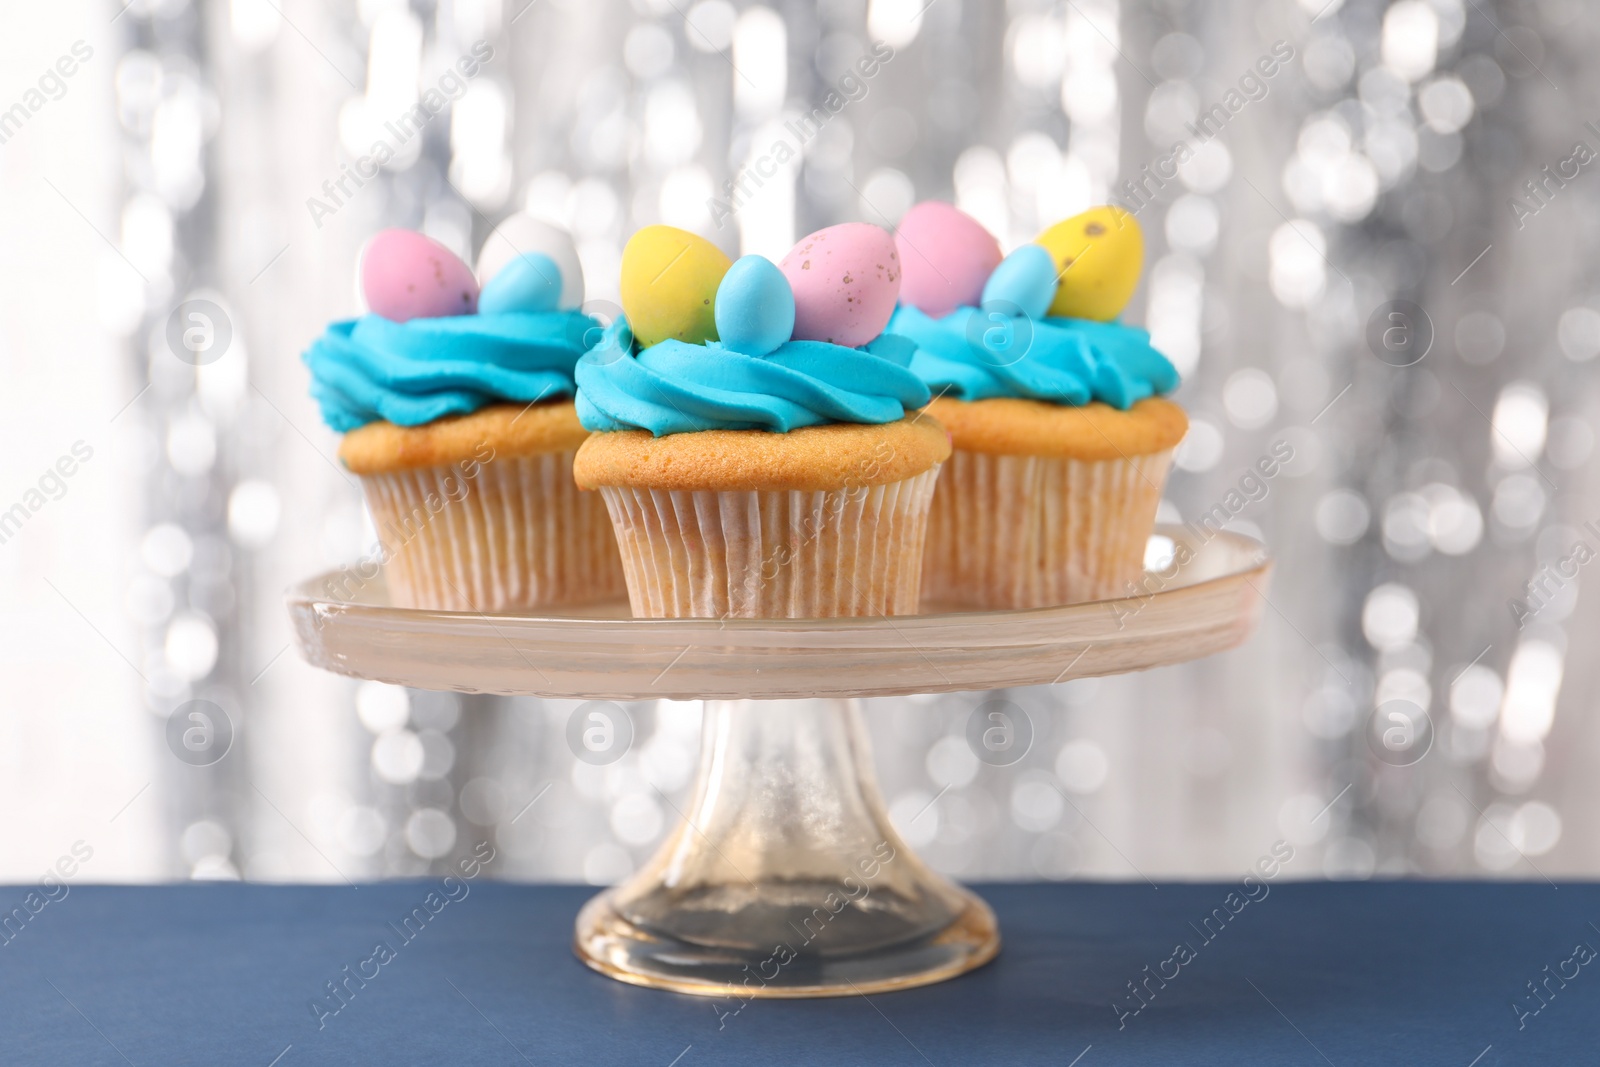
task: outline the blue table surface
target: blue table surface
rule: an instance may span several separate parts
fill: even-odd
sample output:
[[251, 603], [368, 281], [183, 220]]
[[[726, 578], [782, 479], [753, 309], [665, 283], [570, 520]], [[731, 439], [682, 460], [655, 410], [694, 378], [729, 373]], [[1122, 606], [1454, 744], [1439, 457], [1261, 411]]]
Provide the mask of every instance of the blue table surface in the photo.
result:
[[[1231, 915], [1224, 901], [1237, 884], [1054, 884], [978, 886], [1000, 918], [1006, 943], [997, 962], [952, 982], [894, 994], [807, 1001], [721, 1002], [624, 986], [586, 970], [569, 951], [573, 917], [590, 888], [476, 882], [405, 942], [392, 927], [440, 883], [405, 882], [329, 887], [193, 884], [153, 887], [79, 887], [5, 927], [0, 942], [0, 1064], [72, 1065], [559, 1064], [699, 1067], [710, 1064], [1044, 1064], [1409, 1065], [1590, 1064], [1600, 1062], [1599, 885], [1569, 883], [1281, 883]], [[377, 975], [320, 1013], [311, 1006], [348, 967]], [[0, 887], [0, 908], [23, 907], [28, 887]], [[393, 947], [389, 961], [364, 966], [381, 939]], [[1146, 982], [1145, 1006], [1130, 996], [1128, 982]]]

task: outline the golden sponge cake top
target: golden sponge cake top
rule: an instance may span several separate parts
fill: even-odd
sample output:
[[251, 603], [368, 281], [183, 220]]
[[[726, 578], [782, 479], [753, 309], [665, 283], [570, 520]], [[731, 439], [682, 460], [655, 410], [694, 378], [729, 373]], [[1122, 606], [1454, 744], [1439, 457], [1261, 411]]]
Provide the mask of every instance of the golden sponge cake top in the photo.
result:
[[556, 400], [531, 405], [495, 404], [465, 415], [448, 417], [415, 427], [405, 427], [379, 420], [345, 434], [338, 454], [349, 471], [362, 474], [456, 464], [461, 461], [565, 451], [577, 448], [589, 434], [579, 422], [572, 400]]
[[1028, 399], [1000, 398], [965, 401], [942, 397], [931, 402], [927, 410], [949, 430], [955, 447], [966, 451], [1002, 455], [1036, 455], [1095, 460], [1155, 454], [1176, 446], [1184, 438], [1188, 425], [1187, 415], [1176, 403], [1160, 398], [1144, 399], [1125, 412], [1098, 401], [1077, 407]]
[[667, 490], [762, 491], [821, 491], [888, 484], [920, 474], [946, 459], [952, 450], [947, 432], [934, 418], [920, 413], [883, 425], [839, 423], [800, 428], [784, 433], [755, 430], [712, 430], [655, 437], [643, 430], [594, 433], [578, 451], [574, 471], [579, 486], [588, 489], [611, 486]]

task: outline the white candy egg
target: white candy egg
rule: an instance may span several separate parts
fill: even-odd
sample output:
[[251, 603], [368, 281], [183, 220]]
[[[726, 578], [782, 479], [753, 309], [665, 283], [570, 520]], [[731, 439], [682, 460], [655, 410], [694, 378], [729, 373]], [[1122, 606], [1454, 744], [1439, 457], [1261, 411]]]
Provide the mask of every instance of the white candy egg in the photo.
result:
[[479, 254], [476, 271], [480, 286], [485, 284], [507, 264], [521, 254], [541, 253], [551, 259], [560, 269], [563, 281], [559, 307], [563, 309], [578, 308], [584, 301], [584, 283], [581, 265], [571, 236], [562, 228], [520, 212], [511, 215], [501, 222], [487, 238]]

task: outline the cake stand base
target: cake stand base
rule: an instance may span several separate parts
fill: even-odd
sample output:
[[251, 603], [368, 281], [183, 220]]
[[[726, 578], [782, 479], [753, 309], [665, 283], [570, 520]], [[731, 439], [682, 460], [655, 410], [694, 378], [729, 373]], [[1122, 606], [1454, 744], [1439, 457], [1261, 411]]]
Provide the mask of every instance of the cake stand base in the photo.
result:
[[929, 870], [892, 829], [878, 794], [865, 730], [853, 699], [706, 701], [699, 779], [677, 829], [634, 877], [588, 902], [578, 916], [574, 946], [579, 959], [607, 976], [640, 985], [726, 999], [729, 1013], [750, 998], [836, 996], [899, 989], [945, 980], [984, 964], [999, 951], [999, 934], [992, 912], [980, 899]]
[[718, 1011], [734, 1011], [749, 998], [841, 995], [904, 988], [950, 978], [992, 959], [1000, 946], [994, 918], [982, 901], [928, 870], [891, 829], [877, 790], [855, 697], [1035, 686], [1162, 667], [1233, 648], [1250, 636], [1263, 611], [1271, 564], [1263, 545], [1236, 533], [1163, 525], [1150, 546], [1161, 563], [1118, 600], [1027, 610], [825, 619], [635, 619], [623, 601], [566, 608], [560, 614], [428, 611], [393, 607], [383, 581], [353, 583], [349, 568], [305, 581], [288, 596], [297, 640], [308, 662], [343, 674], [428, 689], [596, 700], [707, 699], [700, 778], [671, 838], [638, 874], [586, 904], [578, 920], [574, 949], [584, 962], [606, 975], [641, 985], [727, 998]]

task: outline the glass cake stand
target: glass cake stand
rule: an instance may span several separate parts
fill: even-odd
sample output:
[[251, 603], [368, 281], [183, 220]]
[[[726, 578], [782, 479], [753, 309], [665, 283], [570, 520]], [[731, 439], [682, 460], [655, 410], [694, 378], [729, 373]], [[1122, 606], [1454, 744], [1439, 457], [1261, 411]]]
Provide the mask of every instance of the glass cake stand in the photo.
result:
[[427, 689], [595, 700], [706, 699], [698, 780], [677, 826], [650, 861], [625, 882], [593, 898], [578, 915], [574, 949], [588, 966], [625, 982], [742, 1002], [750, 997], [816, 997], [909, 988], [953, 977], [993, 959], [1001, 940], [992, 912], [978, 897], [929, 870], [892, 829], [878, 791], [857, 697], [1045, 685], [1080, 677], [1136, 672], [1198, 658], [1242, 644], [1259, 620], [1271, 564], [1262, 544], [1231, 532], [1200, 540], [1186, 527], [1161, 527], [1176, 553], [1168, 568], [1147, 573], [1136, 597], [1034, 610], [815, 620], [633, 619], [623, 601], [542, 615], [426, 611], [390, 607], [380, 578], [348, 597], [329, 595], [338, 575], [317, 577], [291, 590], [287, 601], [301, 652], [311, 664], [348, 675]]

